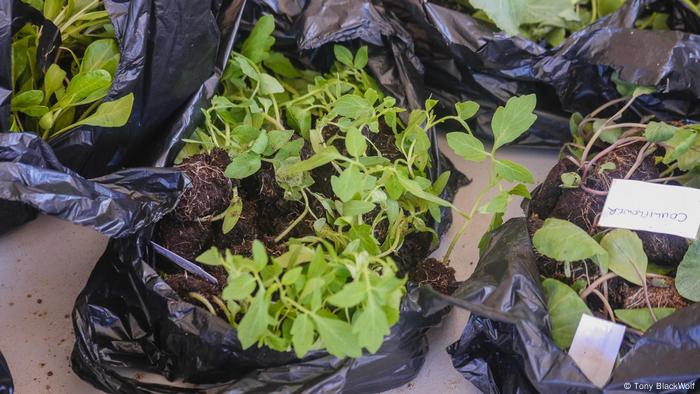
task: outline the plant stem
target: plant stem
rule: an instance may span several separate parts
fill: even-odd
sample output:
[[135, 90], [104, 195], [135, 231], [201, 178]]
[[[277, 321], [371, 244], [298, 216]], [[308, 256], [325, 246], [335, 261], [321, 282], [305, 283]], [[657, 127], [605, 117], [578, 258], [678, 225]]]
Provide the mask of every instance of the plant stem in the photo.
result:
[[304, 189], [301, 189], [301, 192], [304, 199], [305, 205], [304, 211], [280, 234], [274, 239], [275, 242], [279, 242], [297, 225], [305, 218], [309, 211], [309, 205], [308, 198]]
[[589, 153], [598, 138], [603, 132], [605, 127], [618, 118], [628, 109], [635, 100], [637, 96], [632, 96], [626, 104], [610, 118], [608, 118], [594, 134], [589, 141], [585, 148], [581, 158], [581, 167], [583, 167]]
[[616, 320], [614, 316], [614, 313], [611, 307], [607, 298], [599, 291], [595, 289], [591, 291], [594, 294], [600, 299], [609, 315], [612, 322], [616, 322]]
[[213, 315], [216, 316], [217, 314], [214, 308], [210, 302], [201, 294], [197, 292], [189, 292], [188, 295], [191, 298], [197, 301], [198, 301], [205, 306], [208, 311]]
[[603, 283], [610, 279], [617, 277], [618, 275], [613, 272], [609, 272], [599, 277], [594, 281], [585, 289], [580, 293], [580, 298], [585, 299], [599, 286]]

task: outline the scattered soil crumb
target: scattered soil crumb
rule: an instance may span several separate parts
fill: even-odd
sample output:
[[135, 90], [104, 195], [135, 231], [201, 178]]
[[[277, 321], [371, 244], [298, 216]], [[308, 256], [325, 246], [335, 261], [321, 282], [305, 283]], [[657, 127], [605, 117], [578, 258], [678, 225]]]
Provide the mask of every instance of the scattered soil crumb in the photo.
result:
[[39, 365], [42, 369], [46, 364], [42, 362], [42, 363], [39, 364]]
[[47, 375], [49, 376], [53, 376], [54, 375], [53, 371], [48, 371]]
[[44, 301], [42, 299], [38, 299], [35, 301], [39, 304], [40, 304]]
[[14, 302], [9, 302], [9, 306], [14, 306]]
[[27, 294], [26, 296], [27, 298], [31, 298], [33, 296], [31, 294]]
[[144, 378], [144, 375], [141, 373], [135, 373], [134, 375], [134, 379], [140, 381]]
[[69, 314], [65, 314], [64, 317], [66, 319], [70, 318], [69, 317]]

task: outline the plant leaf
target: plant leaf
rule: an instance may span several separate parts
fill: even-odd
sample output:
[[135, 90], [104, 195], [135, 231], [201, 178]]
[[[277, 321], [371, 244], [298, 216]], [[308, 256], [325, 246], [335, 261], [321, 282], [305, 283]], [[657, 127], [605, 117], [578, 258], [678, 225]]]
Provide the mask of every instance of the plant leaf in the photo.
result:
[[603, 237], [600, 244], [608, 253], [609, 261], [609, 269], [623, 278], [635, 284], [642, 286], [644, 283], [648, 260], [643, 248], [641, 239], [634, 232], [624, 229], [614, 229]]
[[[106, 70], [98, 69], [75, 75], [68, 84], [65, 93], [57, 103], [61, 107], [76, 106], [90, 103], [106, 97], [112, 83], [112, 77]], [[133, 93], [129, 94], [133, 97]]]
[[279, 81], [274, 77], [266, 73], [262, 73], [259, 75], [260, 79], [260, 90], [262, 94], [273, 94], [282, 93], [285, 91]]
[[352, 127], [346, 135], [345, 144], [348, 153], [354, 157], [364, 156], [367, 148], [367, 143], [366, 139], [358, 127]]
[[264, 60], [269, 56], [269, 52], [276, 39], [272, 36], [275, 26], [274, 17], [271, 15], [264, 15], [256, 23], [248, 37], [243, 43], [241, 51], [242, 55], [248, 58], [254, 63], [259, 63]]
[[533, 93], [525, 96], [513, 97], [509, 99], [504, 107], [498, 107], [493, 117], [491, 125], [495, 138], [493, 150], [495, 150], [506, 144], [511, 142], [518, 138], [532, 126], [537, 118], [533, 112], [536, 105], [536, 97]]
[[663, 122], [656, 122], [652, 121], [647, 124], [644, 135], [647, 140], [651, 142], [662, 142], [667, 140], [673, 137], [673, 135], [677, 132], [678, 128]]
[[416, 181], [409, 179], [404, 175], [400, 173], [396, 173], [397, 179], [401, 186], [407, 191], [419, 198], [423, 199], [427, 201], [432, 202], [441, 206], [450, 206], [451, 204], [447, 201], [444, 200], [439, 197], [425, 191], [421, 187]]
[[688, 249], [683, 259], [677, 269], [675, 280], [675, 285], [679, 294], [685, 298], [694, 302], [700, 302], [700, 241], [696, 240], [695, 239]]
[[116, 42], [114, 39], [101, 39], [92, 42], [86, 49], [80, 66], [80, 73], [86, 73], [90, 71], [102, 69], [106, 71], [112, 76], [114, 76], [120, 59], [120, 52]]
[[534, 177], [530, 171], [525, 167], [517, 163], [507, 160], [496, 160], [495, 164], [496, 172], [498, 175], [507, 181], [515, 182], [530, 183], [534, 183]]
[[354, 281], [344, 285], [340, 291], [330, 296], [327, 300], [332, 305], [342, 308], [349, 308], [354, 306], [365, 300], [367, 296], [367, 290], [365, 285], [361, 282]]
[[[648, 308], [633, 309], [618, 309], [614, 310], [615, 317], [623, 323], [631, 327], [644, 332], [650, 328], [655, 322]], [[675, 308], [653, 308], [654, 313], [659, 321], [675, 312]]]
[[353, 56], [350, 50], [344, 46], [335, 44], [333, 48], [336, 59], [343, 64], [350, 67], [353, 67]]
[[340, 97], [334, 102], [332, 111], [331, 112], [331, 116], [341, 116], [353, 119], [366, 118], [371, 116], [373, 112], [373, 107], [362, 97], [353, 94], [349, 94]]
[[246, 151], [233, 158], [225, 171], [226, 176], [233, 179], [243, 179], [256, 173], [261, 167], [261, 159], [259, 154], [251, 151]]
[[479, 104], [473, 101], [467, 101], [461, 102], [455, 104], [456, 111], [459, 118], [463, 120], [467, 120], [471, 118], [478, 112], [479, 108]]
[[547, 307], [550, 317], [552, 330], [551, 335], [556, 345], [563, 350], [567, 349], [571, 344], [582, 315], [585, 314], [592, 315], [589, 309], [584, 302], [575, 291], [565, 284], [554, 279], [548, 278], [541, 282], [547, 299]]
[[302, 358], [311, 348], [315, 341], [315, 331], [313, 321], [308, 314], [300, 314], [295, 318], [290, 330], [291, 335], [295, 353], [298, 358]]
[[468, 161], [481, 162], [487, 158], [487, 154], [484, 149], [483, 143], [475, 137], [467, 133], [461, 132], [449, 132], [446, 137], [450, 148], [459, 156]]
[[383, 342], [384, 336], [390, 334], [390, 329], [385, 312], [376, 302], [368, 302], [364, 310], [360, 312], [352, 327], [353, 333], [358, 336], [359, 345], [366, 348], [369, 352], [374, 353], [379, 350]]
[[237, 328], [238, 330], [238, 338], [243, 349], [247, 349], [257, 342], [265, 333], [270, 319], [268, 312], [269, 305], [265, 298], [265, 290], [259, 289]]
[[238, 301], [249, 297], [256, 287], [256, 282], [254, 277], [249, 273], [245, 272], [240, 275], [232, 279], [229, 279], [227, 284], [222, 293], [223, 300], [231, 300]]
[[347, 356], [352, 357], [359, 357], [362, 353], [356, 337], [352, 332], [352, 326], [348, 323], [335, 318], [331, 318], [313, 315], [313, 320], [316, 326], [322, 341], [327, 351], [331, 354], [339, 358], [343, 358]]
[[362, 175], [356, 166], [351, 165], [347, 168], [338, 176], [331, 176], [331, 184], [333, 191], [342, 202], [347, 202], [353, 199], [354, 196], [361, 191], [362, 185]]
[[368, 48], [367, 46], [363, 46], [358, 49], [358, 50], [355, 55], [354, 62], [354, 67], [357, 69], [362, 69], [367, 65], [368, 61]]
[[608, 253], [591, 237], [582, 229], [574, 224], [564, 220], [553, 218], [549, 218], [545, 220], [543, 227], [537, 231], [533, 237], [533, 244], [538, 252], [550, 258], [563, 262], [573, 262], [587, 259], [597, 255], [604, 255]]
[[105, 127], [123, 127], [128, 121], [131, 114], [134, 98], [133, 92], [129, 94], [113, 101], [104, 102], [100, 104], [94, 114], [91, 115], [78, 122], [74, 123], [73, 126], [82, 125], [87, 125]]

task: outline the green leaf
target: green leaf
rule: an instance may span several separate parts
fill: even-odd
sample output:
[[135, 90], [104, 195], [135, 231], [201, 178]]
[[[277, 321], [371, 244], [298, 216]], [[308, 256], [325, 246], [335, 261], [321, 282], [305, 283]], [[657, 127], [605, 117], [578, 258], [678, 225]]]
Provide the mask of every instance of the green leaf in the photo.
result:
[[356, 166], [351, 165], [347, 168], [338, 176], [331, 176], [331, 184], [334, 194], [343, 202], [347, 202], [353, 199], [354, 196], [361, 191], [362, 185], [362, 175]]
[[[112, 82], [112, 78], [108, 71], [100, 69], [77, 74], [71, 80], [66, 88], [66, 91], [57, 104], [62, 107], [75, 106], [94, 102], [105, 97], [110, 89]], [[130, 95], [133, 97], [133, 93]]]
[[441, 206], [450, 206], [450, 203], [434, 195], [423, 190], [419, 184], [416, 181], [409, 179], [404, 175], [400, 173], [396, 173], [396, 176], [399, 183], [404, 189], [412, 194], [417, 197], [430, 202], [437, 204]]
[[444, 190], [449, 180], [451, 173], [450, 171], [445, 171], [441, 174], [440, 174], [433, 184], [431, 188], [434, 194], [439, 196]]
[[12, 111], [16, 111], [21, 112], [33, 117], [41, 117], [49, 111], [48, 107], [41, 105], [44, 98], [44, 92], [40, 90], [27, 90], [29, 91], [24, 91], [12, 97], [11, 104]]
[[238, 338], [243, 349], [247, 349], [257, 342], [265, 333], [270, 319], [268, 312], [269, 305], [265, 298], [265, 291], [259, 289], [237, 328], [238, 330]]
[[63, 5], [63, 0], [45, 0], [43, 6], [43, 14], [45, 18], [54, 21], [54, 19], [60, 12]]
[[368, 47], [366, 46], [361, 46], [355, 55], [354, 62], [354, 67], [357, 69], [362, 69], [367, 65], [368, 61]]
[[301, 276], [303, 269], [303, 267], [296, 267], [286, 272], [285, 273], [282, 277], [281, 282], [284, 285], [291, 285], [295, 283]]
[[48, 102], [48, 99], [58, 90], [63, 87], [63, 83], [67, 73], [56, 64], [51, 64], [48, 69], [44, 77], [44, 102]]
[[[618, 140], [622, 134], [622, 129], [618, 128], [613, 128], [602, 131], [599, 137], [601, 140], [609, 144], [612, 144]], [[607, 127], [615, 125], [613, 124], [608, 124], [607, 126], [604, 124], [608, 121], [604, 119], [599, 119], [594, 121], [592, 127], [596, 131], [604, 126]]]
[[249, 297], [256, 287], [256, 280], [251, 274], [247, 272], [228, 280], [227, 286], [223, 289], [222, 296], [224, 300], [231, 300], [238, 301]]
[[373, 210], [375, 206], [373, 203], [366, 201], [355, 200], [351, 200], [344, 203], [343, 206], [343, 216], [354, 216], [363, 215]]
[[282, 131], [278, 130], [272, 130], [267, 133], [268, 138], [268, 142], [267, 147], [263, 153], [266, 156], [270, 156], [276, 152], [288, 143], [290, 139], [294, 134], [294, 132], [290, 130], [286, 130]]
[[131, 114], [134, 98], [133, 92], [129, 94], [113, 101], [104, 102], [100, 104], [94, 114], [91, 115], [78, 122], [74, 123], [73, 126], [82, 125], [87, 125], [105, 127], [122, 127], [127, 123]]
[[329, 297], [327, 300], [332, 305], [342, 308], [350, 308], [360, 303], [366, 299], [367, 295], [367, 289], [364, 283], [360, 282], [355, 281], [348, 283], [338, 292]]
[[362, 97], [353, 94], [349, 94], [339, 97], [333, 104], [333, 108], [330, 114], [332, 116], [341, 116], [353, 119], [366, 118], [370, 117], [373, 112], [373, 107]]
[[306, 138], [308, 138], [310, 127], [311, 129], [311, 114], [308, 110], [293, 106], [291, 106], [286, 108], [287, 121], [290, 126], [299, 133]]
[[258, 76], [260, 76], [260, 92], [263, 94], [273, 94], [282, 93], [285, 91], [279, 81], [274, 77], [266, 73], [262, 73]]
[[295, 353], [298, 358], [302, 358], [312, 347], [315, 341], [315, 331], [313, 322], [308, 314], [299, 314], [294, 320], [290, 332]]
[[[649, 329], [655, 322], [648, 308], [641, 308], [637, 309], [618, 309], [614, 310], [615, 315], [618, 320], [627, 325], [643, 332]], [[675, 312], [675, 308], [653, 308], [654, 313], [659, 321]]]
[[536, 97], [533, 93], [525, 96], [513, 97], [509, 99], [504, 107], [498, 107], [493, 117], [491, 125], [495, 138], [493, 150], [495, 150], [506, 144], [511, 142], [518, 138], [532, 126], [537, 118], [533, 112], [536, 105]]
[[390, 334], [390, 329], [385, 312], [376, 302], [368, 302], [364, 310], [360, 312], [352, 327], [353, 333], [357, 335], [359, 345], [366, 348], [371, 353], [377, 352], [383, 343], [384, 336]]
[[564, 188], [578, 188], [580, 185], [581, 178], [579, 174], [575, 172], [566, 172], [568, 173], [564, 173], [560, 176], [562, 183], [561, 187]]
[[294, 66], [289, 59], [282, 54], [278, 52], [272, 52], [264, 61], [264, 65], [275, 73], [283, 77], [288, 78], [297, 78], [302, 74]]
[[281, 168], [280, 171], [284, 174], [289, 174], [289, 175], [300, 172], [310, 171], [336, 160], [343, 160], [344, 156], [340, 155], [335, 147], [329, 146], [320, 151], [319, 151], [308, 159], [297, 163], [287, 167]]
[[535, 179], [531, 172], [525, 167], [517, 163], [507, 160], [496, 160], [495, 165], [497, 175], [498, 175], [507, 181], [516, 182], [530, 183], [534, 183]]
[[242, 200], [236, 196], [231, 202], [229, 206], [224, 213], [223, 221], [222, 226], [222, 230], [223, 234], [229, 233], [235, 226], [240, 218], [243, 206]]
[[529, 191], [525, 185], [521, 184], [517, 184], [517, 185], [512, 188], [512, 189], [508, 191], [508, 194], [513, 195], [520, 196], [527, 199], [531, 199], [532, 197]]
[[479, 104], [473, 101], [468, 101], [464, 102], [460, 102], [455, 104], [456, 111], [459, 118], [463, 120], [467, 120], [471, 118], [478, 112], [479, 108]]
[[261, 271], [268, 263], [268, 258], [265, 246], [262, 242], [258, 240], [254, 240], [252, 246], [253, 261], [254, 261], [257, 270]]
[[348, 323], [335, 318], [331, 318], [313, 315], [313, 320], [319, 333], [321, 339], [327, 351], [331, 354], [339, 358], [343, 358], [347, 356], [352, 357], [359, 357], [361, 354], [361, 348], [358, 344], [356, 336], [352, 332], [352, 326]]
[[258, 20], [248, 37], [243, 43], [241, 51], [242, 55], [248, 58], [254, 63], [259, 63], [264, 60], [269, 56], [269, 52], [276, 39], [272, 36], [275, 27], [274, 18], [272, 15], [265, 15]]
[[537, 231], [533, 237], [533, 244], [538, 252], [550, 258], [563, 262], [573, 262], [588, 259], [594, 256], [607, 254], [606, 250], [602, 248], [599, 244], [582, 229], [574, 224], [564, 220], [553, 218], [549, 218], [545, 220], [543, 227]]
[[353, 67], [353, 56], [350, 50], [345, 47], [341, 45], [336, 44], [333, 48], [336, 59], [343, 64], [350, 67]]
[[462, 132], [449, 132], [446, 137], [450, 148], [458, 155], [468, 161], [481, 162], [487, 158], [487, 154], [481, 141], [472, 135]]
[[568, 348], [571, 344], [582, 315], [585, 314], [592, 315], [585, 303], [574, 290], [565, 284], [554, 279], [548, 278], [541, 282], [547, 299], [547, 307], [550, 317], [552, 330], [551, 335], [556, 345], [563, 350]]
[[243, 179], [256, 173], [261, 167], [261, 159], [259, 154], [250, 151], [246, 151], [232, 159], [225, 171], [226, 176], [233, 179]]
[[504, 213], [507, 209], [509, 197], [509, 193], [504, 191], [498, 194], [485, 205], [478, 210], [482, 213]]
[[114, 39], [101, 39], [92, 42], [86, 49], [80, 66], [80, 73], [86, 73], [90, 71], [102, 69], [106, 71], [112, 76], [114, 76], [120, 59], [120, 52], [116, 42]]
[[635, 232], [624, 229], [615, 229], [605, 235], [599, 244], [608, 252], [609, 260], [609, 269], [623, 278], [635, 284], [642, 286], [645, 282], [645, 276], [647, 268], [647, 257], [643, 249], [642, 242]]
[[645, 131], [644, 136], [648, 141], [653, 142], [661, 142], [671, 139], [678, 130], [678, 128], [663, 122], [656, 122], [652, 121], [647, 124]]
[[695, 240], [690, 246], [678, 267], [675, 279], [675, 286], [681, 296], [694, 302], [700, 302], [700, 241]]
[[223, 265], [221, 255], [216, 247], [212, 246], [211, 248], [199, 255], [196, 259], [196, 261], [203, 264], [215, 266], [219, 266]]
[[356, 127], [352, 127], [346, 134], [345, 143], [346, 148], [349, 154], [356, 157], [364, 156], [367, 148], [367, 143], [366, 139], [360, 130]]

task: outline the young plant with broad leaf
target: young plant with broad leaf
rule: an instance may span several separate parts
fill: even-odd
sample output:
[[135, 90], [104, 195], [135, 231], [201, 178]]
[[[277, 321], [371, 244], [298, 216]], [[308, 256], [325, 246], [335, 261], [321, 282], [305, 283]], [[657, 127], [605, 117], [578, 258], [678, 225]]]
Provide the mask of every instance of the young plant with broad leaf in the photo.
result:
[[27, 3], [41, 11], [47, 19], [54, 23], [60, 35], [61, 45], [48, 62], [38, 59], [45, 48], [38, 48], [43, 34], [51, 34], [38, 26], [28, 22], [14, 34], [12, 42], [12, 68], [13, 96], [11, 100], [11, 131], [35, 131], [48, 140], [80, 126], [121, 127], [129, 120], [134, 98], [131, 94], [106, 102], [120, 59], [120, 53], [109, 17], [101, 1], [79, 2], [60, 0], [34, 0]]

